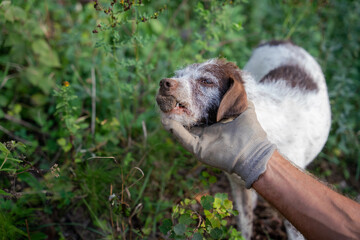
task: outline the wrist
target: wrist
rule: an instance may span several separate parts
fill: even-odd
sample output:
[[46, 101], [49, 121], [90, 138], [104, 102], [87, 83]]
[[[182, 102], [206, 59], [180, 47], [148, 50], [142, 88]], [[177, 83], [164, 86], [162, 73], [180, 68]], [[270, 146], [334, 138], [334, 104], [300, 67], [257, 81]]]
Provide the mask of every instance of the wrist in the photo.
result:
[[263, 140], [253, 145], [257, 147], [255, 147], [240, 156], [235, 165], [233, 171], [242, 178], [245, 182], [245, 186], [249, 189], [255, 181], [257, 181], [260, 176], [266, 171], [268, 162], [274, 153], [276, 149], [276, 145], [272, 144], [267, 140]]

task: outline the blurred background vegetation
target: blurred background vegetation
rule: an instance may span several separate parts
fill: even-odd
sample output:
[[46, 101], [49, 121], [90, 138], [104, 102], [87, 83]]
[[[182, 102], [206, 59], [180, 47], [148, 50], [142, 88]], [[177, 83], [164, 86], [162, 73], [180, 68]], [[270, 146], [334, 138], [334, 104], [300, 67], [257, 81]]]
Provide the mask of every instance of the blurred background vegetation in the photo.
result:
[[[172, 74], [174, 70], [187, 64], [221, 56], [237, 63], [240, 68], [245, 65], [255, 47], [262, 41], [274, 39], [290, 39], [307, 50], [318, 60], [326, 76], [332, 110], [332, 127], [328, 141], [323, 151], [310, 167], [311, 171], [321, 178], [334, 184], [341, 191], [351, 197], [359, 197], [360, 155], [360, 60], [360, 2], [335, 0], [303, 1], [251, 0], [233, 1], [197, 0], [89, 1], [63, 1], [12, 0], [0, 2], [0, 143], [0, 239], [158, 239], [167, 237], [159, 226], [174, 214], [174, 207], [186, 198], [193, 199], [213, 185], [218, 184], [219, 174], [216, 170], [202, 166], [162, 129], [155, 100], [159, 80]], [[184, 238], [182, 229], [176, 228], [177, 238]], [[222, 238], [236, 238], [224, 233]], [[220, 237], [212, 235], [207, 239]]]

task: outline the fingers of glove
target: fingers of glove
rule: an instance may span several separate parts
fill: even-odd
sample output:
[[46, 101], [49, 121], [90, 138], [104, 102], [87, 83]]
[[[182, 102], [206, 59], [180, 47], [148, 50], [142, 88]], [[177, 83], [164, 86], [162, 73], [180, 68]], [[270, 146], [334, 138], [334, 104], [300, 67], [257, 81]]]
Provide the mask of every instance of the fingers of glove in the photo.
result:
[[174, 135], [181, 143], [186, 149], [193, 153], [195, 148], [197, 144], [197, 140], [188, 130], [184, 128], [184, 126], [178, 122], [174, 120], [168, 119], [162, 119], [162, 123], [165, 129]]
[[190, 130], [191, 134], [195, 135], [196, 136], [200, 136], [204, 131], [204, 127], [192, 127]]

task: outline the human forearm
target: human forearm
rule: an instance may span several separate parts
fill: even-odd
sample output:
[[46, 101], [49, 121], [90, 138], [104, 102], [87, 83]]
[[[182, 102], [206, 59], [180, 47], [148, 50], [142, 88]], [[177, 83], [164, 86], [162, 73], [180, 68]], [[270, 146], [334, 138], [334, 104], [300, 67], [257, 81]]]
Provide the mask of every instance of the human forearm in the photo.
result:
[[308, 239], [360, 239], [360, 204], [353, 201], [333, 191], [310, 176], [300, 171], [284, 158], [276, 151], [268, 162], [267, 169], [252, 186], [253, 188], [276, 208]]

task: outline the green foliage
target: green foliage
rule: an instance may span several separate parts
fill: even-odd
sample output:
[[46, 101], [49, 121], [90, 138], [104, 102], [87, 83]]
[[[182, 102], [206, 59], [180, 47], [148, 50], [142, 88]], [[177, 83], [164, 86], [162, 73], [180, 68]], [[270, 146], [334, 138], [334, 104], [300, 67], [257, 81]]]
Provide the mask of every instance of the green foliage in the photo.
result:
[[218, 193], [213, 197], [208, 195], [201, 198], [200, 202], [201, 206], [200, 210], [194, 210], [199, 208], [196, 200], [186, 199], [180, 202], [180, 204], [173, 207], [172, 215], [172, 219], [165, 219], [159, 229], [164, 235], [168, 235], [172, 239], [243, 239], [240, 232], [239, 232], [231, 226], [228, 226], [226, 218], [233, 215], [237, 215], [237, 212], [233, 208], [233, 204], [228, 198], [227, 194]]
[[0, 167], [0, 171], [4, 171], [13, 174], [17, 172], [21, 172], [26, 171], [26, 169], [30, 167], [22, 164], [24, 162], [25, 158], [24, 154], [26, 146], [22, 143], [21, 142], [9, 141], [11, 142], [3, 143], [0, 142], [0, 159], [1, 163]]
[[[201, 199], [201, 213], [195, 212], [189, 200], [183, 200], [184, 205], [177, 206], [177, 213], [171, 213], [175, 202], [193, 195], [215, 183], [218, 179], [207, 171], [195, 171], [196, 160], [162, 129], [154, 100], [160, 79], [169, 76], [178, 68], [187, 64], [215, 57], [225, 57], [242, 67], [250, 57], [252, 49], [263, 40], [278, 39], [290, 39], [310, 52], [320, 62], [327, 80], [332, 109], [333, 123], [328, 143], [318, 160], [331, 162], [340, 169], [344, 178], [354, 181], [360, 176], [359, 109], [359, 62], [360, 5], [358, 1], [244, 1], [212, 1], [161, 0], [157, 1], [99, 0], [95, 2], [79, 1], [26, 1], [15, 0], [0, 2], [0, 150], [0, 223], [0, 238], [43, 238], [52, 233], [61, 239], [70, 232], [83, 238], [94, 239], [100, 238], [129, 239], [157, 238], [160, 232], [196, 239], [209, 238], [237, 238], [237, 230], [224, 230], [224, 218], [233, 213], [231, 203], [222, 195]], [[326, 169], [323, 174], [332, 175], [331, 170]], [[348, 190], [356, 195], [356, 190]]]

